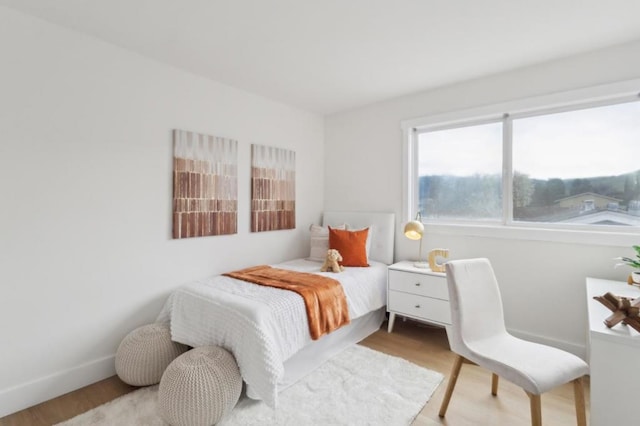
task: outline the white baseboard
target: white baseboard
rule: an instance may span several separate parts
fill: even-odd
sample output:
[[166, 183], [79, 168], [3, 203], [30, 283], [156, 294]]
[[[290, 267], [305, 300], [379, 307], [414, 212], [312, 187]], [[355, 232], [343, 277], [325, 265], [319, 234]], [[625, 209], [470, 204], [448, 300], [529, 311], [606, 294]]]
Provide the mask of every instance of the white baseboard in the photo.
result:
[[112, 376], [115, 374], [115, 354], [98, 359], [70, 369], [59, 372], [22, 384], [6, 389], [0, 390], [0, 418], [13, 413], [59, 396]]
[[555, 347], [571, 353], [586, 361], [587, 358], [587, 351], [585, 346], [573, 343], [553, 339], [543, 336], [529, 333], [518, 330], [509, 329], [509, 332], [515, 336], [523, 339]]

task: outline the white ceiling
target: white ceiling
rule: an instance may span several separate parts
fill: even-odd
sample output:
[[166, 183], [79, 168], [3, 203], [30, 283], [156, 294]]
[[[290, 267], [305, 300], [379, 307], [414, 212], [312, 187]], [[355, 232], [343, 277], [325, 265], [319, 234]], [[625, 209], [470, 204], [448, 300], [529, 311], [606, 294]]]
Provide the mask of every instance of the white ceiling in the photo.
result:
[[0, 4], [88, 34], [213, 80], [314, 112], [327, 114], [414, 92], [592, 50], [640, 39], [640, 1], [636, 0], [165, 0], [0, 0]]

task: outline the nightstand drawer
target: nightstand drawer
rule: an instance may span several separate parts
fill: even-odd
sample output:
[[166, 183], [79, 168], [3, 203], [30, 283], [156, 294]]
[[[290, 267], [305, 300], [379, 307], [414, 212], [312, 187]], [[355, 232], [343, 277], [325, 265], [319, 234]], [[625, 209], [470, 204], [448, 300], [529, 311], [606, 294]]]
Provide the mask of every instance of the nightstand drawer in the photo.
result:
[[389, 273], [389, 289], [402, 292], [445, 300], [449, 300], [446, 278], [425, 274], [419, 274], [394, 270], [390, 268]]
[[395, 312], [401, 315], [405, 315], [419, 319], [445, 324], [451, 324], [451, 318], [449, 301], [436, 299], [395, 291], [389, 291], [388, 300], [388, 310]]

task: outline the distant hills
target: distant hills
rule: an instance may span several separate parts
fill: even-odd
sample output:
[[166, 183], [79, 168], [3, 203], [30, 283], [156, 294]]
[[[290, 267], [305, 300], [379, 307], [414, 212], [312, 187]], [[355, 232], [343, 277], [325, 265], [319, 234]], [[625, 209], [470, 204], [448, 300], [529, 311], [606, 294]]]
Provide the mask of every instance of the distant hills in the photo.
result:
[[[515, 171], [513, 192], [514, 202], [514, 217], [527, 217], [554, 214], [559, 200], [581, 194], [591, 193], [616, 199], [619, 211], [625, 211], [632, 201], [640, 200], [640, 170], [615, 176], [599, 176], [583, 178], [559, 179], [561, 178], [541, 179], [531, 178], [525, 174]], [[419, 206], [425, 217], [435, 217], [444, 216], [478, 218], [499, 218], [502, 214], [502, 183], [500, 174], [486, 175], [477, 174], [472, 176], [429, 175], [419, 177]]]

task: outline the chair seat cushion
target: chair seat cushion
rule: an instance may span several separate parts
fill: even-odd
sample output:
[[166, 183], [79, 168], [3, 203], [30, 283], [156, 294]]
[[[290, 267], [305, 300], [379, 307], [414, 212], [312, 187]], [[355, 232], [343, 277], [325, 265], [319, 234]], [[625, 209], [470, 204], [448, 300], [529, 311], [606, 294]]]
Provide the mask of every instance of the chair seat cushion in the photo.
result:
[[486, 338], [466, 342], [469, 352], [461, 354], [462, 356], [533, 394], [541, 394], [553, 388], [588, 374], [590, 368], [582, 359], [568, 352], [552, 347], [520, 339], [506, 333]]

